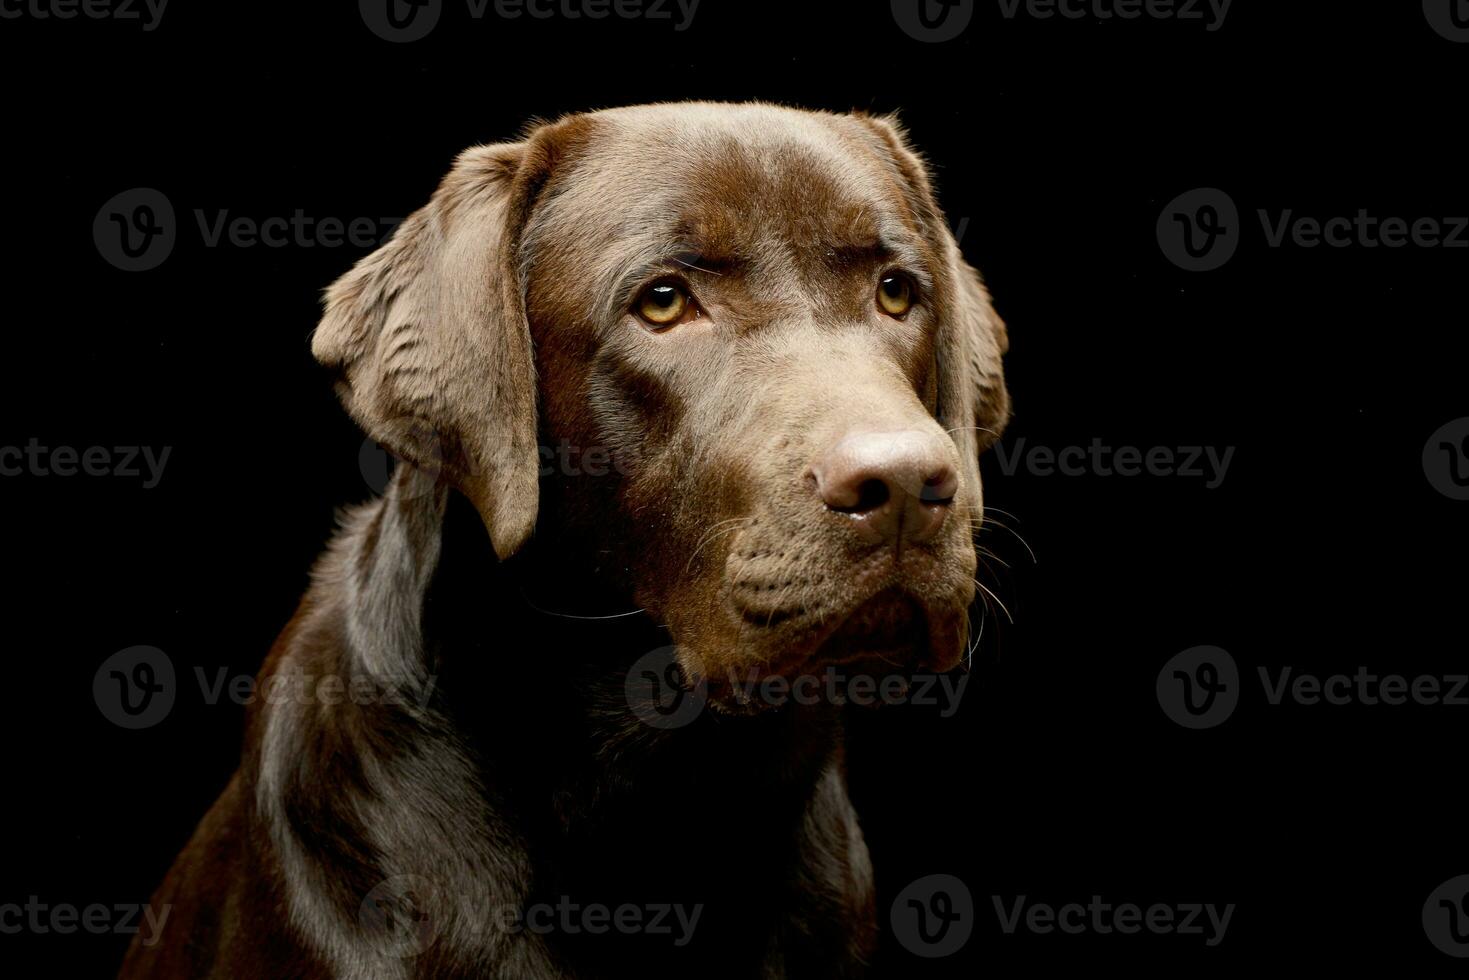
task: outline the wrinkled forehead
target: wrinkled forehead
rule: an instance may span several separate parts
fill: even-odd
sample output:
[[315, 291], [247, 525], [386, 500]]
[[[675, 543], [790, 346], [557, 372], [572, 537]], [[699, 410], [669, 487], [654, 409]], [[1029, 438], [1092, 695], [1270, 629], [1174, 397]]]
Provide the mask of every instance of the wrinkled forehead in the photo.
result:
[[825, 263], [844, 255], [886, 257], [924, 273], [931, 258], [900, 173], [860, 120], [763, 107], [655, 107], [595, 114], [579, 149], [556, 174], [536, 210], [526, 237], [527, 253], [576, 257], [585, 285], [606, 296], [639, 271], [669, 264], [694, 264], [711, 271], [776, 271], [771, 266]]

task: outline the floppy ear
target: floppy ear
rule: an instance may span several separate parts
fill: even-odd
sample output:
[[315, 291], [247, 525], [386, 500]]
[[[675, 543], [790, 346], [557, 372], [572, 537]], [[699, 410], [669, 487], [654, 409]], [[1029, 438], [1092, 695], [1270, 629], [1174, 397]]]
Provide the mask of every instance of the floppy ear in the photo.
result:
[[548, 161], [532, 139], [525, 142], [476, 147], [462, 153], [427, 205], [407, 218], [388, 241], [326, 290], [325, 313], [311, 340], [314, 357], [338, 372], [337, 391], [348, 412], [370, 436], [405, 461], [441, 475], [473, 501], [488, 528], [495, 551], [503, 558], [520, 548], [533, 529], [539, 502], [535, 372], [517, 259], [519, 237]]
[[905, 133], [895, 118], [857, 115], [880, 140], [906, 192], [911, 211], [944, 268], [936, 301], [940, 320], [937, 350], [938, 380], [938, 416], [961, 450], [973, 486], [979, 487], [978, 455], [999, 439], [1010, 417], [1011, 403], [1003, 372], [1002, 356], [1008, 349], [1007, 327], [995, 311], [979, 273], [967, 263], [936, 202], [927, 166], [909, 144]]
[[1000, 438], [1010, 418], [1011, 402], [1003, 371], [1003, 356], [1008, 350], [1008, 330], [995, 310], [979, 272], [965, 261], [953, 236], [946, 231], [952, 252], [951, 264], [958, 291], [956, 324], [958, 328], [945, 341], [951, 363], [963, 361], [967, 369], [955, 372], [954, 405], [959, 406], [967, 396], [972, 400], [969, 409], [959, 408], [958, 415], [974, 419], [977, 455]]
[[949, 280], [953, 284], [952, 307], [940, 326], [938, 342], [939, 419], [960, 448], [970, 484], [977, 489], [981, 488], [978, 456], [1000, 439], [1010, 417], [1011, 403], [1003, 372], [1002, 356], [1008, 348], [1007, 328], [994, 309], [979, 273], [965, 261], [953, 236], [945, 226], [942, 233], [948, 248]]

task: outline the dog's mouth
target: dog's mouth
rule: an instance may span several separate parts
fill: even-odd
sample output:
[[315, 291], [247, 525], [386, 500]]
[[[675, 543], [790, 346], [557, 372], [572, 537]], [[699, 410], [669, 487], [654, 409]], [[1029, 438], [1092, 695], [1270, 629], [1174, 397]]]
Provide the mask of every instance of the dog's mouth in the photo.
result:
[[927, 612], [914, 597], [898, 589], [888, 589], [858, 606], [815, 651], [810, 660], [816, 664], [885, 666], [888, 670], [905, 668], [923, 659], [930, 640]]
[[762, 661], [701, 674], [712, 707], [745, 714], [780, 705], [803, 690], [820, 693], [845, 690], [846, 686], [862, 677], [873, 683], [911, 677], [916, 674], [949, 670], [959, 659], [954, 649], [963, 644], [956, 625], [950, 618], [927, 608], [917, 596], [898, 587], [887, 588], [858, 604], [849, 614], [817, 633], [808, 633], [801, 643]]
[[902, 697], [915, 675], [948, 671], [957, 664], [963, 643], [961, 629], [952, 618], [929, 608], [914, 594], [893, 586], [858, 604], [847, 616], [798, 648], [760, 662], [701, 676], [709, 705], [721, 714], [752, 715], [791, 705], [886, 703], [883, 698]]

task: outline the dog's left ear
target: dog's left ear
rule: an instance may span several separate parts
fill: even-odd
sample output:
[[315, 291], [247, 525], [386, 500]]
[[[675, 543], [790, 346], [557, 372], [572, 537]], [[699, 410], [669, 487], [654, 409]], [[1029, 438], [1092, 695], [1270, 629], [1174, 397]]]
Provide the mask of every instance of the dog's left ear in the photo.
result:
[[856, 115], [877, 136], [906, 192], [911, 213], [938, 254], [945, 271], [935, 301], [940, 322], [937, 351], [939, 420], [956, 441], [968, 466], [973, 484], [978, 487], [978, 455], [999, 439], [1009, 419], [1012, 406], [1004, 378], [1002, 358], [1008, 347], [1007, 327], [995, 311], [979, 273], [967, 263], [935, 199], [927, 166], [909, 144], [902, 126], [891, 116]]
[[473, 502], [488, 528], [495, 551], [503, 558], [517, 550], [533, 531], [538, 507], [538, 458], [535, 369], [520, 277], [519, 244], [529, 213], [551, 167], [556, 126], [544, 126], [522, 142], [475, 147], [462, 153], [427, 205], [406, 219], [391, 239], [327, 289], [325, 312], [311, 343], [317, 360], [338, 372], [337, 391], [346, 409], [371, 437], [411, 464], [440, 474]]

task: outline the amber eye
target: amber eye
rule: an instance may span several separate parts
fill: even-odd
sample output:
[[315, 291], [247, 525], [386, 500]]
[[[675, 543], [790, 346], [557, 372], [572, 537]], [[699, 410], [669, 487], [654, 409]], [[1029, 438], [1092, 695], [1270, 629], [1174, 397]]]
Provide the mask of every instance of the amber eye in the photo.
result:
[[641, 293], [635, 303], [634, 308], [637, 314], [644, 320], [654, 326], [665, 327], [679, 323], [688, 315], [693, 305], [688, 293], [677, 284], [663, 283], [650, 286]]
[[884, 277], [880, 282], [877, 293], [877, 301], [880, 308], [887, 314], [895, 318], [901, 318], [909, 312], [914, 304], [912, 284], [905, 275], [893, 274]]

